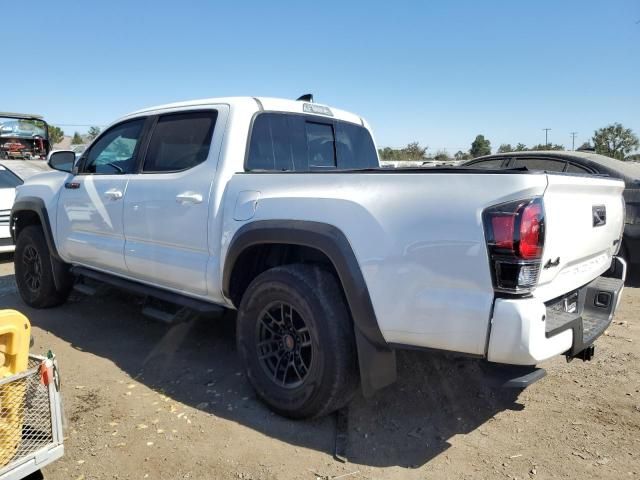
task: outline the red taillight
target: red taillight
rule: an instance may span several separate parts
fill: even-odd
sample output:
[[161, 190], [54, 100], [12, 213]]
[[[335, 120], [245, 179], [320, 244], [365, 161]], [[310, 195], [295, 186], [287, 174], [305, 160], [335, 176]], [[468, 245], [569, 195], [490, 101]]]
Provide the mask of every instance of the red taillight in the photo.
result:
[[496, 247], [512, 250], [513, 249], [514, 235], [514, 221], [515, 219], [513, 214], [505, 214], [503, 215], [497, 214], [491, 217], [491, 221], [493, 232], [493, 240]]
[[488, 208], [483, 213], [483, 220], [491, 264], [495, 290], [509, 293], [528, 293], [537, 285], [544, 242], [544, 212], [541, 198], [535, 198], [502, 204]]
[[523, 210], [521, 214], [519, 250], [520, 257], [527, 259], [537, 259], [541, 257], [542, 251], [541, 233], [542, 211], [542, 206], [538, 203], [529, 203]]

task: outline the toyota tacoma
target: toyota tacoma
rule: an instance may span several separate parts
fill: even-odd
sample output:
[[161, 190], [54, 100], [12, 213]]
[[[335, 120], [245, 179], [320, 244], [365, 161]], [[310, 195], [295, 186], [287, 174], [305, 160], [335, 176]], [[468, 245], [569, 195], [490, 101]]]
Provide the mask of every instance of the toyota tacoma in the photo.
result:
[[366, 396], [396, 380], [396, 349], [421, 348], [458, 352], [515, 368], [511, 385], [523, 387], [541, 377], [537, 364], [557, 355], [588, 360], [593, 354], [593, 343], [606, 329], [620, 300], [627, 266], [617, 256], [624, 225], [623, 182], [606, 177], [532, 171], [459, 168], [381, 169], [369, 124], [360, 116], [317, 103], [307, 96], [296, 101], [270, 98], [218, 98], [171, 104], [139, 111], [118, 120], [95, 139], [77, 161], [73, 152], [52, 152], [48, 162], [55, 171], [34, 176], [19, 187], [9, 223], [16, 246], [15, 271], [19, 292], [25, 303], [36, 308], [54, 307], [66, 301], [74, 282], [93, 279], [202, 312], [223, 308], [237, 310], [237, 347], [248, 378], [262, 400], [278, 413], [295, 418], [325, 415], [344, 406], [360, 386]]

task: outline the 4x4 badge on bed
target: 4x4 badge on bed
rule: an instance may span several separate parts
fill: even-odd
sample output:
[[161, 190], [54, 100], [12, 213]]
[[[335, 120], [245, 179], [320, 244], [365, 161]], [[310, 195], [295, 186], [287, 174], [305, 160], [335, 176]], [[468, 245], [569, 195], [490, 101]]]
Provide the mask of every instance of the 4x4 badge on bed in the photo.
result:
[[593, 227], [602, 226], [606, 224], [606, 206], [602, 205], [592, 207], [593, 221]]
[[557, 267], [560, 263], [560, 257], [558, 257], [554, 260], [556, 261], [553, 261], [550, 259], [547, 261], [543, 268], [546, 269], [548, 269], [552, 267]]

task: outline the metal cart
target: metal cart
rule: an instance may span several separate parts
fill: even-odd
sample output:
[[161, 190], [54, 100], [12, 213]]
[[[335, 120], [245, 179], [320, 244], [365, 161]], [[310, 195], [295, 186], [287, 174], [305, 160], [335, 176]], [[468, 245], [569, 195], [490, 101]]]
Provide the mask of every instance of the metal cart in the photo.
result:
[[48, 358], [30, 355], [28, 369], [23, 372], [0, 380], [0, 480], [15, 480], [22, 479], [61, 457], [64, 452], [63, 439], [61, 398], [59, 390], [60, 384], [55, 358]]

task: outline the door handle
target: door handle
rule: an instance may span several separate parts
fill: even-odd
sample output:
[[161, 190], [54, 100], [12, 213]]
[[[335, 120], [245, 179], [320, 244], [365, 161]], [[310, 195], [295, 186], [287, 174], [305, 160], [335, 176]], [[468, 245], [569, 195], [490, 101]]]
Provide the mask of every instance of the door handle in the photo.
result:
[[122, 198], [124, 193], [114, 188], [104, 192], [105, 197], [106, 197], [112, 200], [118, 200]]
[[189, 203], [194, 204], [198, 204], [203, 202], [203, 195], [192, 191], [187, 191], [182, 193], [181, 193], [176, 196], [176, 202], [183, 204]]

